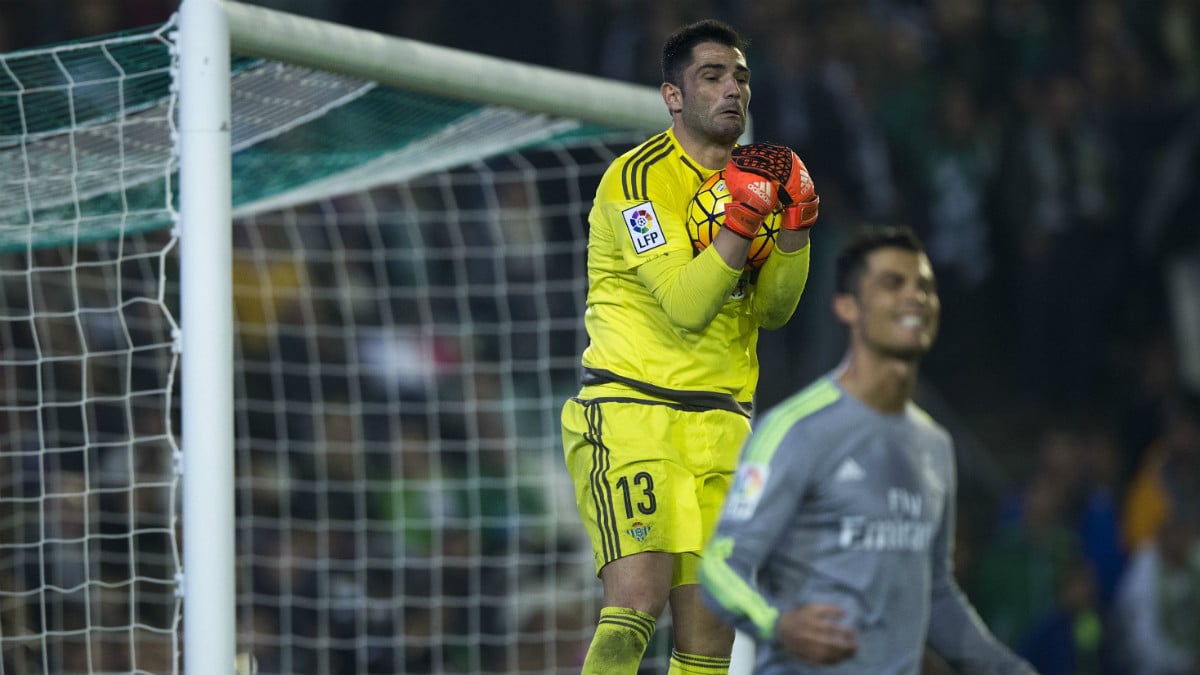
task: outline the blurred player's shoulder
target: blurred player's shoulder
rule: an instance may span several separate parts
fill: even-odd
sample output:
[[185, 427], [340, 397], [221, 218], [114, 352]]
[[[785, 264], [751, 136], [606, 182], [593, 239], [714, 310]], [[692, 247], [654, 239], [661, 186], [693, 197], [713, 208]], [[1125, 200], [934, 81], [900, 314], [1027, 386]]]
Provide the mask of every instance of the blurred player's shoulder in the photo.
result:
[[935, 420], [931, 414], [915, 402], [910, 401], [907, 406], [909, 414], [919, 423], [939, 427], [941, 425]]
[[831, 378], [823, 377], [814, 381], [803, 389], [787, 398], [766, 412], [759, 428], [765, 429], [771, 427], [789, 427], [835, 404], [844, 396], [843, 392]]
[[950, 432], [928, 412], [915, 402], [909, 401], [907, 408], [908, 413], [913, 422], [920, 426], [949, 441], [951, 437]]

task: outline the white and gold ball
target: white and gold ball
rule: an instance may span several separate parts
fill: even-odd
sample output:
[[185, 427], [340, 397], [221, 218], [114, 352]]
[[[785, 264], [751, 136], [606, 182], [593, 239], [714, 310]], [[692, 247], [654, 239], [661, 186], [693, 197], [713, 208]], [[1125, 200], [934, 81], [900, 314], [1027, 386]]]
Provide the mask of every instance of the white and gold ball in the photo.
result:
[[[692, 244], [697, 252], [708, 247], [724, 223], [724, 209], [730, 198], [724, 177], [724, 170], [713, 174], [703, 182], [690, 202], [687, 217], [687, 225]], [[767, 217], [750, 247], [745, 268], [754, 269], [761, 267], [775, 246], [776, 234], [778, 230], [779, 212], [774, 212]]]

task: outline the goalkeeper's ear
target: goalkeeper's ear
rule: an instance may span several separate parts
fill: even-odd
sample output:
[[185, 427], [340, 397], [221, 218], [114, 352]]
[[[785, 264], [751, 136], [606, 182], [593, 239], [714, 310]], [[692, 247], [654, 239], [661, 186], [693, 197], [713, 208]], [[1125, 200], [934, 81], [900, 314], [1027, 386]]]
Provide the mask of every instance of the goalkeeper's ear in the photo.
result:
[[660, 92], [667, 108], [672, 115], [677, 114], [682, 112], [682, 93], [679, 87], [669, 82], [663, 82], [660, 88]]

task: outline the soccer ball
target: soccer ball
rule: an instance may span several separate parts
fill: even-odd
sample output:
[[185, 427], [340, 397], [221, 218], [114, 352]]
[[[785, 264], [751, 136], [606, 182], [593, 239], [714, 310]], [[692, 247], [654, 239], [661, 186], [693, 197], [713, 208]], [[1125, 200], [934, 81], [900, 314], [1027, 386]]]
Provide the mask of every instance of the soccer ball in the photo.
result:
[[[689, 205], [687, 217], [687, 225], [690, 239], [697, 253], [708, 247], [719, 230], [723, 225], [725, 205], [730, 199], [724, 178], [724, 170], [713, 174], [702, 183]], [[745, 267], [747, 270], [760, 268], [774, 248], [778, 228], [779, 212], [774, 212], [767, 217], [750, 247]]]

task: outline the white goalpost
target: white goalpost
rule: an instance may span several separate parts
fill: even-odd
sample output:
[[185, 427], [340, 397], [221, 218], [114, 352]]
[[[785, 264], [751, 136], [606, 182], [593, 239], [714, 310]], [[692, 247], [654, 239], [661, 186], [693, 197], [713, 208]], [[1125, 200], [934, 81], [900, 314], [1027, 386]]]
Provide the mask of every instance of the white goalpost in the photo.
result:
[[[186, 0], [182, 3], [180, 30], [180, 123], [181, 300], [183, 333], [190, 339], [193, 325], [204, 331], [183, 353], [184, 501], [184, 645], [204, 643], [204, 650], [185, 650], [185, 672], [214, 672], [234, 661], [233, 631], [219, 630], [233, 624], [234, 608], [232, 397], [232, 334], [231, 254], [228, 231], [230, 166], [228, 158], [230, 119], [228, 56], [231, 50], [437, 95], [465, 98], [479, 104], [515, 106], [535, 114], [594, 120], [610, 126], [651, 130], [663, 126], [665, 114], [654, 92], [626, 85], [567, 75], [550, 70], [480, 59], [470, 55], [229, 2]], [[189, 462], [188, 447], [204, 448], [205, 456]]]
[[[179, 14], [163, 27], [0, 56], [0, 162], [7, 189], [0, 200], [0, 674], [193, 673], [310, 673], [575, 673], [596, 619], [599, 590], [560, 456], [558, 408], [577, 387], [585, 277], [586, 215], [599, 176], [615, 156], [670, 123], [657, 90], [453, 50], [223, 0], [183, 0]], [[669, 621], [664, 620], [647, 654], [647, 672], [666, 672]], [[733, 673], [749, 670], [747, 642], [739, 640]]]
[[232, 207], [230, 69], [229, 27], [217, 3], [183, 1], [176, 52], [178, 60], [179, 235], [180, 249], [181, 374], [183, 567], [182, 575], [184, 646], [184, 673], [227, 672], [235, 661], [236, 635], [235, 583], [234, 388], [234, 339], [231, 218]]

